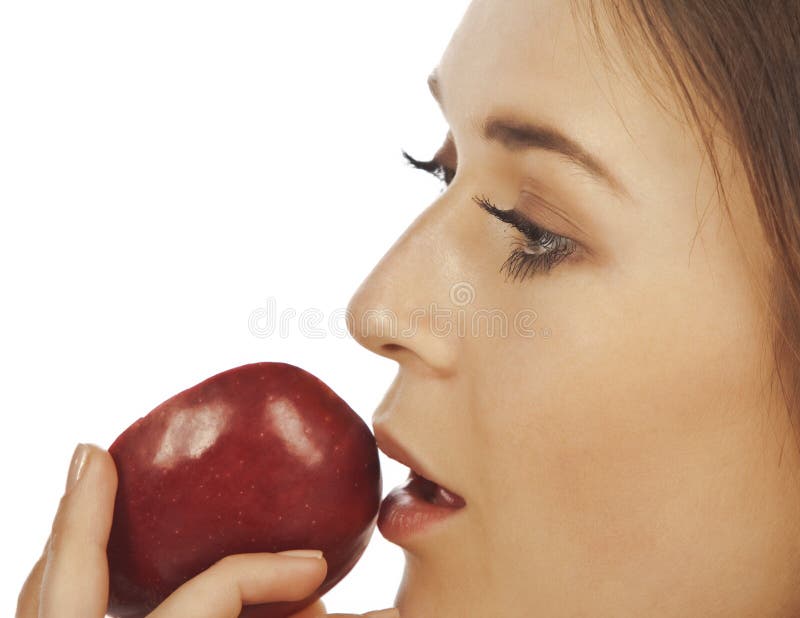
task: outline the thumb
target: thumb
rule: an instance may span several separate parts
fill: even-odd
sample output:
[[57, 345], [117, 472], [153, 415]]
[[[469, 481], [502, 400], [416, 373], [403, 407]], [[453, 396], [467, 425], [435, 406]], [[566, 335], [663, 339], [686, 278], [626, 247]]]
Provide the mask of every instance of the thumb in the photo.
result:
[[79, 445], [74, 454], [67, 483], [67, 490], [62, 498], [53, 524], [42, 581], [39, 618], [103, 618], [107, 609], [109, 580], [106, 549], [112, 521], [117, 484], [117, 473], [113, 460], [107, 451], [92, 445]]

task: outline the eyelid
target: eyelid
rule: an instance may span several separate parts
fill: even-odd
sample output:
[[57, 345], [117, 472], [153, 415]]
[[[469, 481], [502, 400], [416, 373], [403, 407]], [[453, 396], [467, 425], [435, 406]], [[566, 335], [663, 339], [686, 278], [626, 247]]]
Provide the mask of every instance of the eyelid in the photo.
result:
[[[529, 219], [541, 222], [534, 224], [551, 233], [568, 239], [574, 243], [587, 260], [600, 264], [614, 259], [607, 249], [599, 240], [596, 234], [590, 234], [586, 232], [571, 218], [566, 210], [537, 194], [523, 189], [515, 207], [522, 215]], [[535, 217], [527, 214], [537, 212]]]
[[[582, 245], [587, 247], [591, 244], [590, 237], [573, 219], [566, 210], [540, 195], [529, 190], [523, 189], [520, 194], [518, 201], [514, 207], [529, 219], [534, 218], [538, 219], [550, 213], [550, 220], [554, 217], [558, 219], [561, 223], [553, 224], [563, 229], [566, 225], [568, 229], [563, 233], [558, 234], [567, 237]], [[531, 217], [530, 213], [543, 213], [536, 217]]]
[[[539, 184], [529, 177], [523, 186], [519, 195], [517, 203], [511, 211], [503, 211], [500, 217], [489, 211], [495, 217], [514, 227], [524, 234], [545, 233], [564, 238], [586, 248], [589, 253], [594, 253], [588, 249], [590, 243], [585, 242], [588, 236], [578, 225], [574, 223], [567, 213], [537, 192], [530, 190], [527, 186]], [[448, 131], [445, 141], [429, 161], [418, 161], [403, 151], [403, 155], [412, 166], [432, 174], [449, 186], [457, 173], [457, 162], [454, 166], [448, 159], [457, 160], [457, 154], [451, 131]], [[538, 223], [549, 212], [564, 223], [555, 225], [556, 229], [545, 221]], [[572, 232], [563, 233], [556, 230], [566, 224]], [[446, 178], [450, 171], [450, 179]]]
[[476, 196], [472, 198], [478, 205], [490, 215], [507, 224], [510, 225], [530, 238], [538, 236], [542, 234], [555, 234], [540, 226], [530, 219], [524, 214], [515, 208], [507, 210], [498, 208], [483, 196]]

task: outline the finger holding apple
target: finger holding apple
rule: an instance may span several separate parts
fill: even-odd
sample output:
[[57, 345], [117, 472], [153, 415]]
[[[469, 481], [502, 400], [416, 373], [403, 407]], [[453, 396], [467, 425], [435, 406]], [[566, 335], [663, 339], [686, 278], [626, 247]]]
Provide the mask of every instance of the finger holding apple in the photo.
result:
[[190, 616], [198, 618], [238, 617], [252, 604], [261, 604], [296, 601], [306, 597], [323, 581], [327, 570], [324, 560], [315, 556], [288, 552], [281, 554], [247, 554], [227, 556], [185, 583], [176, 590], [153, 611], [147, 614], [147, 618], [176, 618], [180, 616]]
[[[77, 450], [48, 544], [20, 593], [16, 618], [45, 618], [71, 616], [102, 618], [106, 613], [121, 618], [174, 618], [191, 615], [195, 618], [316, 618], [328, 615], [319, 597], [346, 575], [364, 551], [374, 529], [382, 489], [375, 440], [365, 423], [333, 391], [306, 371], [281, 363], [259, 363], [225, 371], [171, 398], [123, 432], [108, 451], [85, 444]], [[396, 609], [362, 614], [376, 618], [397, 617]], [[334, 614], [340, 618], [353, 618], [352, 614]]]
[[[28, 577], [19, 596], [16, 618], [101, 618], [105, 615], [109, 594], [106, 549], [114, 509], [117, 474], [113, 460], [107, 451], [92, 445], [81, 445], [77, 449], [71, 466], [67, 489], [61, 500], [45, 550]], [[255, 554], [228, 556], [181, 586], [150, 614], [147, 618], [175, 618], [189, 616], [196, 618], [237, 618], [246, 602], [290, 602], [308, 595], [324, 579], [327, 568], [319, 553], [300, 550], [274, 554]]]
[[44, 551], [27, 578], [18, 597], [15, 618], [46, 618], [80, 616], [91, 618], [104, 616], [108, 597], [108, 568], [106, 556], [106, 545], [111, 525], [117, 481], [116, 470], [112, 459], [105, 450], [89, 445], [79, 445], [73, 456], [64, 493], [60, 501]]

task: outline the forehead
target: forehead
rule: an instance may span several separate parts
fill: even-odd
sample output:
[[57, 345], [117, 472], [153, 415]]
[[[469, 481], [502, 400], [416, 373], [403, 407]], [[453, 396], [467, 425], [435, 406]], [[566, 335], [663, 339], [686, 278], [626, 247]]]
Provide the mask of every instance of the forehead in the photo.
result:
[[580, 40], [569, 9], [569, 0], [473, 0], [442, 58], [439, 71], [443, 81], [450, 86], [450, 99], [458, 97], [461, 108], [468, 106], [478, 108], [490, 101], [502, 101], [533, 109], [543, 116], [558, 102], [569, 102], [571, 110], [578, 111], [597, 98], [593, 88], [587, 88], [587, 78], [592, 78], [595, 51]]
[[[446, 113], [452, 126], [469, 127], [496, 111], [515, 111], [536, 121], [555, 126], [574, 137], [602, 158], [626, 184], [641, 176], [643, 169], [632, 169], [629, 160], [632, 147], [646, 156], [655, 166], [686, 160], [687, 154], [698, 155], [695, 145], [687, 146], [688, 125], [657, 107], [627, 64], [617, 61], [612, 69], [589, 32], [570, 10], [570, 0], [474, 0], [452, 38], [439, 64], [438, 71]], [[624, 56], [614, 47], [615, 37], [608, 35], [614, 60]]]

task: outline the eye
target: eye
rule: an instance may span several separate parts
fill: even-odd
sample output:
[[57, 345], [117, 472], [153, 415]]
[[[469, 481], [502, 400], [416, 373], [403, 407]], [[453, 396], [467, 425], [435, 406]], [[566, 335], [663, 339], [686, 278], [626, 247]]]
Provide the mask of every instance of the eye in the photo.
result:
[[525, 239], [514, 241], [511, 253], [499, 270], [513, 281], [524, 279], [538, 273], [547, 273], [576, 252], [579, 246], [575, 241], [542, 228], [514, 209], [508, 210], [499, 209], [486, 198], [477, 196], [472, 198], [484, 211], [521, 232]]
[[421, 161], [412, 157], [403, 150], [402, 153], [407, 163], [413, 167], [427, 172], [433, 175], [443, 182], [446, 187], [450, 185], [455, 175], [455, 170], [444, 165], [434, 156], [430, 161]]
[[[484, 211], [512, 227], [522, 234], [523, 238], [514, 241], [510, 255], [501, 266], [500, 272], [505, 272], [507, 278], [513, 281], [525, 279], [539, 273], [547, 273], [576, 252], [580, 246], [574, 240], [554, 233], [537, 225], [516, 210], [504, 210], [497, 207], [486, 198], [476, 196], [472, 198]], [[446, 187], [450, 185], [457, 171], [445, 165], [435, 155], [430, 161], [419, 161], [402, 150], [405, 161], [413, 167], [427, 172], [440, 179]]]

